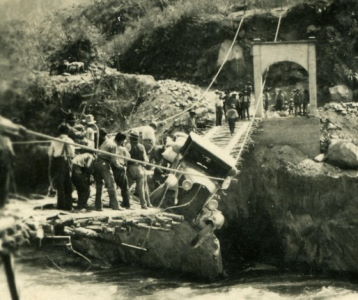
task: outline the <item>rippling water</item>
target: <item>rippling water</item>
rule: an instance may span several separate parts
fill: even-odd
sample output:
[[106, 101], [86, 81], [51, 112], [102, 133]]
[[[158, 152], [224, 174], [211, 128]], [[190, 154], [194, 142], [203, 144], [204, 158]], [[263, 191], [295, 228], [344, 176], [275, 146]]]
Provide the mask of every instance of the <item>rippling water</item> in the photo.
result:
[[[250, 275], [238, 278], [233, 278], [210, 284], [191, 282], [179, 277], [160, 272], [149, 271], [127, 266], [114, 269], [83, 272], [71, 269], [61, 270], [43, 265], [37, 264], [33, 263], [23, 263], [16, 266], [18, 284], [21, 290], [21, 299], [30, 300], [75, 300], [138, 299], [145, 299], [152, 300], [163, 299], [167, 300], [176, 299], [200, 299], [211, 300], [222, 299], [226, 300], [237, 299], [299, 299], [332, 299], [339, 300], [358, 299], [358, 285], [346, 281], [332, 280], [292, 274], [262, 275]], [[3, 272], [0, 272], [0, 299], [9, 299], [8, 292]]]

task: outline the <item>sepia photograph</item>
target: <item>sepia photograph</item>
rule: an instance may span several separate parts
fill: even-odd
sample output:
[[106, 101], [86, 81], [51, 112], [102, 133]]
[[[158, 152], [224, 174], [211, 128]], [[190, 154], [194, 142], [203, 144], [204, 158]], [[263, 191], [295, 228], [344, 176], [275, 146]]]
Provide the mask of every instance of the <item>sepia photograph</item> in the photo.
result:
[[358, 299], [358, 0], [0, 0], [0, 300], [353, 300]]

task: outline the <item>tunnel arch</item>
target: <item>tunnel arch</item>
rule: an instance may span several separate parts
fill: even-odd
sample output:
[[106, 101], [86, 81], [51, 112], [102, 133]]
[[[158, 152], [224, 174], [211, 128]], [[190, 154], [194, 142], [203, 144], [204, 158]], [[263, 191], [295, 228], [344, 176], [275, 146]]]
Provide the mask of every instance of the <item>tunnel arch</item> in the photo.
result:
[[265, 80], [266, 78], [266, 87], [270, 87], [272, 88], [276, 86], [278, 87], [287, 86], [291, 86], [295, 85], [298, 87], [304, 87], [308, 89], [308, 85], [309, 73], [304, 67], [300, 65], [295, 62], [289, 61], [281, 61], [275, 63], [271, 65], [263, 71], [262, 75]]
[[316, 115], [317, 111], [317, 98], [316, 75], [316, 57], [315, 42], [310, 40], [306, 41], [282, 42], [255, 42], [253, 45], [253, 63], [254, 71], [255, 97], [256, 101], [259, 101], [256, 116], [261, 118], [263, 115], [262, 91], [263, 85], [263, 77], [265, 70], [269, 69], [271, 65], [285, 61], [295, 63], [299, 65], [308, 72], [308, 83], [310, 99], [309, 108], [310, 114]]

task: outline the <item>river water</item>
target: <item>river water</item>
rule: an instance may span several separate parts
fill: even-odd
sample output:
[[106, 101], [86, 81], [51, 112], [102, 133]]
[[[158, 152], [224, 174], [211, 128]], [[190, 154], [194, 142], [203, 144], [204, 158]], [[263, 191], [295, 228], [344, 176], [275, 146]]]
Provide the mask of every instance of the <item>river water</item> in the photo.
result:
[[[17, 280], [21, 293], [21, 299], [28, 300], [91, 300], [144, 299], [148, 300], [195, 299], [215, 300], [220, 299], [228, 300], [235, 299], [270, 299], [322, 299], [349, 300], [358, 299], [358, 285], [345, 280], [330, 279], [299, 275], [297, 274], [259, 273], [236, 276], [214, 283], [203, 283], [187, 280], [179, 276], [160, 271], [149, 271], [134, 267], [125, 266], [114, 269], [84, 271], [77, 269], [60, 269], [53, 266], [45, 265], [33, 262], [26, 262], [16, 265]], [[9, 297], [3, 270], [0, 271], [0, 299], [5, 300]]]

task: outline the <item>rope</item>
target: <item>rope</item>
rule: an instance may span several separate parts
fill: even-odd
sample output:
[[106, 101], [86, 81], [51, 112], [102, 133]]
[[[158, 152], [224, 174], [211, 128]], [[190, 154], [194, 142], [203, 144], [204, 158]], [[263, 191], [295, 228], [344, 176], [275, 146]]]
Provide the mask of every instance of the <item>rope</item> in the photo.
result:
[[45, 141], [38, 140], [35, 140], [31, 141], [16, 141], [11, 143], [15, 145], [19, 144], [17, 145], [33, 144], [40, 144], [49, 143], [52, 141], [48, 140], [43, 140]]
[[[199, 104], [204, 98], [204, 97], [208, 92], [216, 80], [223, 68], [228, 59], [234, 45], [237, 39], [238, 35], [243, 23], [245, 17], [244, 15], [240, 21], [238, 28], [236, 32], [233, 40], [230, 46], [222, 63], [220, 67], [215, 75], [209, 85], [203, 93], [201, 97], [198, 101], [199, 101]], [[195, 107], [198, 103], [195, 103], [181, 112], [160, 121], [161, 122], [163, 123], [180, 116]]]
[[165, 167], [160, 165], [142, 161], [131, 158], [121, 155], [112, 153], [98, 149], [83, 145], [72, 142], [65, 141], [59, 138], [52, 137], [52, 136], [34, 131], [33, 130], [25, 129], [26, 133], [32, 135], [50, 140], [59, 142], [90, 151], [96, 153], [104, 154], [113, 157], [124, 159], [124, 160], [134, 162], [139, 164], [153, 167], [158, 168], [180, 174], [189, 175], [208, 178], [214, 180], [220, 181], [224, 181], [224, 178], [219, 177], [207, 176], [207, 175], [188, 172], [183, 171], [174, 169], [173, 168]]
[[277, 40], [280, 27], [282, 16], [282, 14], [280, 14], [277, 27], [275, 35], [274, 42], [278, 41]]

